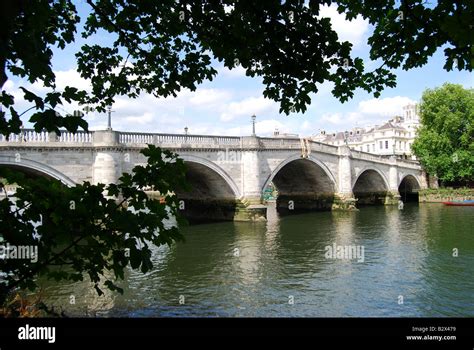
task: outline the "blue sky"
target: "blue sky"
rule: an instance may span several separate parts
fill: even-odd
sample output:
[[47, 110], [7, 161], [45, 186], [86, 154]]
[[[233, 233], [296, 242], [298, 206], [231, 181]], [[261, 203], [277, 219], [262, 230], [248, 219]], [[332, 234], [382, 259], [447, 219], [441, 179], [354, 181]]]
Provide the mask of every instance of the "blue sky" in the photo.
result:
[[[444, 57], [442, 50], [438, 50], [424, 67], [407, 71], [397, 70], [397, 87], [386, 89], [378, 99], [361, 90], [357, 90], [353, 99], [343, 104], [331, 95], [331, 85], [326, 83], [321, 86], [318, 94], [312, 96], [312, 102], [305, 114], [293, 114], [288, 116], [278, 113], [278, 104], [263, 97], [261, 79], [246, 77], [243, 69], [239, 68], [229, 70], [217, 62], [214, 67], [220, 72], [213, 81], [201, 84], [195, 92], [183, 91], [179, 93], [177, 98], [157, 98], [145, 94], [134, 100], [124, 97], [118, 97], [113, 108], [113, 128], [117, 130], [130, 131], [183, 133], [186, 126], [191, 134], [210, 134], [249, 135], [251, 130], [250, 115], [257, 114], [257, 134], [264, 136], [270, 135], [277, 127], [281, 132], [294, 133], [304, 137], [317, 133], [321, 130], [331, 131], [346, 130], [352, 127], [379, 124], [396, 114], [401, 114], [402, 106], [419, 100], [424, 89], [438, 87], [446, 82], [457, 83], [469, 87], [474, 87], [474, 76], [466, 71], [455, 71], [447, 72], [443, 69]], [[353, 55], [364, 59], [366, 67], [377, 67], [376, 62], [371, 62], [368, 58], [369, 47], [366, 42], [372, 30], [370, 25], [359, 17], [350, 23], [332, 7], [323, 9], [322, 15], [331, 19], [334, 28], [342, 39], [352, 42], [354, 46]], [[78, 35], [75, 43], [62, 51], [56, 49], [53, 64], [59, 88], [73, 82], [79, 87], [88, 89], [88, 83], [77, 75], [74, 55], [85, 41]], [[18, 111], [25, 110], [30, 106], [20, 98], [19, 86], [26, 86], [39, 94], [45, 89], [37, 83], [31, 86], [19, 80], [8, 81], [5, 87], [7, 91], [13, 92], [18, 102]], [[90, 113], [86, 118], [91, 129], [105, 129], [107, 119], [105, 114]], [[83, 2], [78, 2], [79, 16], [84, 20], [88, 5]], [[106, 43], [110, 38], [105, 36], [97, 39]], [[76, 106], [65, 106], [65, 110], [72, 111]], [[30, 126], [25, 117], [24, 124]]]

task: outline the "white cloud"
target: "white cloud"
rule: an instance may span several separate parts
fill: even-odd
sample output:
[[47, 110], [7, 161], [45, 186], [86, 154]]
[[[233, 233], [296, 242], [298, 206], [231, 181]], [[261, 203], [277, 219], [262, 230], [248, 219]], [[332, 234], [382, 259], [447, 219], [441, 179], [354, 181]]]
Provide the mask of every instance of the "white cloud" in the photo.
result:
[[327, 17], [331, 19], [332, 27], [337, 33], [340, 40], [344, 41], [348, 41], [352, 43], [355, 47], [365, 42], [365, 35], [368, 30], [369, 26], [369, 22], [365, 20], [359, 15], [354, 19], [350, 21], [346, 20], [345, 14], [338, 14], [336, 5], [332, 5], [330, 6], [322, 6], [320, 9], [320, 17]]
[[415, 103], [417, 102], [405, 96], [396, 96], [394, 97], [375, 99], [375, 98], [359, 102], [357, 110], [352, 112], [346, 112], [326, 113], [321, 116], [319, 124], [325, 126], [321, 129], [330, 130], [346, 130], [357, 126], [362, 127], [366, 126], [379, 125], [386, 122], [392, 117], [396, 115], [402, 115], [402, 107], [408, 104]]
[[321, 117], [321, 121], [325, 124], [329, 123], [334, 126], [339, 126], [358, 123], [365, 121], [364, 115], [359, 112], [355, 112], [341, 113], [326, 113]]
[[6, 90], [10, 90], [14, 88], [15, 84], [12, 80], [7, 80], [3, 86], [3, 89]]
[[228, 78], [237, 78], [246, 77], [246, 69], [241, 66], [240, 65], [232, 69], [230, 69], [225, 66], [221, 65], [222, 66], [216, 67], [218, 74], [219, 75]]
[[249, 117], [254, 114], [258, 116], [263, 114], [274, 113], [278, 110], [275, 102], [265, 98], [262, 96], [257, 97], [249, 97], [242, 100], [243, 101], [229, 103], [225, 108], [220, 117], [221, 121], [230, 121], [236, 118], [241, 117]]
[[415, 101], [407, 97], [401, 96], [391, 97], [378, 99], [374, 98], [369, 100], [361, 101], [358, 106], [358, 110], [362, 113], [367, 114], [375, 114], [387, 116], [402, 115], [402, 107], [408, 104], [415, 103]]
[[67, 86], [73, 86], [81, 90], [91, 91], [91, 85], [89, 81], [81, 77], [79, 73], [75, 69], [71, 69], [66, 71], [55, 71], [56, 79], [56, 83], [58, 90], [62, 90]]
[[[56, 86], [58, 91], [62, 91], [66, 86], [72, 86], [82, 90], [91, 91], [91, 85], [89, 81], [81, 77], [74, 67], [68, 70], [62, 71], [55, 71], [54, 73], [56, 77]], [[51, 91], [51, 89], [46, 87], [40, 82], [36, 82], [32, 84], [27, 83], [25, 84], [19, 84], [30, 90], [35, 93], [42, 94]]]
[[153, 114], [151, 112], [147, 112], [141, 115], [127, 116], [121, 119], [127, 123], [134, 124], [145, 125], [149, 124], [153, 122], [154, 118]]
[[197, 106], [206, 106], [210, 107], [217, 104], [221, 104], [227, 102], [231, 97], [231, 93], [227, 91], [223, 90], [215, 89], [200, 89], [195, 91], [189, 99], [190, 103]]

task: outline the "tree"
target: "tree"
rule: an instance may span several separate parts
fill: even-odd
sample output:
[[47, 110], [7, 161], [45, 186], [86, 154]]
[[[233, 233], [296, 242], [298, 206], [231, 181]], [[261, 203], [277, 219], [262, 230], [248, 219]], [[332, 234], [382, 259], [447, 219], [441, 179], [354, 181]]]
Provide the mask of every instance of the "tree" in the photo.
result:
[[[50, 279], [80, 281], [87, 273], [98, 293], [102, 294], [101, 283], [111, 290], [121, 291], [114, 281], [106, 277], [106, 271], [112, 271], [116, 280], [123, 279], [125, 267], [139, 269], [144, 273], [152, 269], [150, 244], [160, 245], [183, 239], [177, 226], [184, 222], [178, 214], [178, 199], [172, 191], [187, 188], [183, 161], [171, 152], [150, 145], [141, 152], [148, 158], [147, 166], [135, 166], [131, 174], [122, 174], [117, 184], [105, 184], [92, 185], [88, 182], [72, 187], [66, 187], [60, 181], [43, 178], [29, 178], [20, 172], [0, 168], [0, 175], [22, 186], [17, 189], [15, 202], [7, 199], [0, 201], [0, 217], [2, 257], [0, 261], [0, 270], [4, 275], [4, 285], [0, 284], [0, 304], [15, 287], [36, 289], [35, 276], [46, 276]], [[34, 257], [29, 256], [29, 260], [8, 258], [18, 256], [18, 247], [38, 247]], [[164, 195], [164, 201], [149, 198], [140, 188], [150, 186]], [[7, 252], [8, 247], [14, 248]]]
[[412, 146], [413, 151], [428, 172], [435, 175], [445, 183], [453, 183], [466, 184], [474, 180], [474, 89], [465, 89], [460, 85], [446, 83], [441, 87], [424, 91], [420, 105], [421, 126], [418, 131], [417, 136]]
[[[318, 92], [318, 83], [333, 82], [333, 94], [343, 102], [352, 97], [355, 89], [361, 88], [378, 96], [384, 88], [396, 86], [394, 69], [421, 67], [438, 48], [443, 47], [446, 57], [445, 69], [472, 70], [472, 3], [462, 1], [443, 2], [428, 6], [421, 0], [373, 0], [360, 2], [349, 0], [232, 1], [207, 0], [203, 1], [173, 0], [154, 1], [88, 0], [89, 14], [82, 26], [76, 7], [71, 0], [5, 0], [0, 2], [0, 104], [0, 134], [20, 133], [22, 111], [17, 111], [13, 94], [4, 89], [8, 76], [17, 76], [42, 85], [48, 90], [40, 97], [22, 85], [23, 98], [31, 103], [34, 111], [30, 119], [36, 130], [57, 131], [62, 127], [72, 132], [89, 127], [80, 113], [60, 114], [56, 109], [64, 103], [77, 102], [86, 110], [95, 109], [102, 113], [120, 94], [133, 98], [144, 92], [160, 96], [174, 95], [184, 88], [194, 91], [200, 82], [213, 79], [217, 72], [212, 66], [213, 57], [230, 69], [241, 65], [250, 77], [263, 77], [264, 96], [280, 103], [280, 113], [304, 112], [311, 101], [310, 94]], [[39, 244], [43, 249], [41, 261], [36, 266], [15, 264], [11, 259], [3, 262], [2, 271], [9, 271], [8, 286], [34, 286], [33, 274], [44, 274], [52, 277], [77, 279], [85, 271], [96, 285], [104, 270], [112, 270], [121, 278], [126, 263], [147, 270], [150, 266], [149, 251], [146, 245], [133, 250], [133, 242], [149, 240], [156, 244], [170, 243], [179, 236], [177, 231], [163, 226], [162, 222], [169, 214], [156, 202], [147, 198], [139, 188], [151, 184], [162, 193], [172, 193], [182, 182], [182, 164], [173, 154], [151, 147], [145, 151], [149, 158], [147, 167], [136, 167], [133, 175], [123, 175], [118, 185], [85, 184], [70, 188], [61, 187], [57, 182], [38, 179], [34, 181], [2, 170], [1, 176], [21, 187], [17, 194], [19, 209], [12, 209], [11, 200], [5, 198], [1, 203], [0, 228], [13, 227], [3, 236], [6, 241]], [[363, 59], [351, 55], [352, 43], [340, 41], [328, 18], [320, 18], [320, 7], [333, 3], [350, 19], [362, 14], [375, 28], [370, 40], [370, 59], [380, 61], [380, 67], [366, 72]], [[89, 42], [76, 53], [78, 73], [91, 81], [92, 89], [89, 93], [72, 85], [58, 91], [52, 61], [54, 48], [63, 49], [74, 42], [78, 29]], [[105, 190], [109, 195], [121, 198], [136, 210], [131, 213], [101, 193]], [[64, 263], [72, 268], [72, 273], [49, 269]], [[157, 238], [138, 229], [160, 229]], [[94, 39], [105, 34], [111, 38], [105, 45]], [[67, 210], [67, 199], [76, 203], [76, 211]], [[168, 207], [173, 208], [176, 198], [167, 194]], [[121, 252], [124, 247], [130, 248], [130, 259], [124, 258]], [[80, 261], [77, 254], [85, 254], [85, 262]], [[38, 238], [31, 222], [37, 223]], [[106, 286], [117, 289], [112, 280]]]
[[[194, 91], [197, 84], [216, 75], [211, 56], [230, 68], [241, 65], [249, 76], [262, 76], [265, 87], [264, 96], [280, 103], [280, 112], [304, 111], [311, 101], [310, 94], [318, 91], [317, 83], [334, 82], [333, 94], [343, 102], [352, 96], [356, 88], [361, 88], [378, 96], [385, 86], [394, 87], [396, 83], [392, 70], [401, 67], [406, 70], [424, 65], [437, 48], [443, 47], [446, 57], [445, 69], [472, 70], [474, 56], [472, 51], [474, 6], [468, 1], [443, 1], [435, 5], [426, 5], [424, 0], [381, 0], [365, 1], [339, 0], [310, 0], [307, 5], [303, 0], [238, 1], [216, 0], [199, 1], [171, 0], [156, 1], [86, 0], [91, 9], [80, 34], [91, 41], [105, 33], [112, 39], [106, 44], [84, 44], [76, 54], [78, 72], [93, 83], [91, 94], [68, 85], [62, 92], [55, 89], [55, 76], [51, 61], [54, 46], [62, 49], [73, 42], [80, 22], [75, 5], [69, 0], [4, 0], [0, 5], [1, 34], [0, 41], [0, 88], [5, 84], [9, 74], [26, 78], [31, 82], [39, 82], [51, 90], [43, 96], [38, 96], [23, 87], [24, 96], [37, 110], [30, 119], [38, 130], [57, 131], [58, 126], [73, 131], [88, 127], [84, 120], [76, 115], [59, 115], [54, 109], [64, 102], [75, 101], [101, 111], [113, 103], [116, 95], [124, 95], [134, 98], [144, 91], [159, 96], [174, 95], [184, 87]], [[339, 12], [345, 12], [348, 19], [361, 15], [374, 25], [374, 32], [369, 39], [371, 60], [380, 60], [380, 66], [373, 71], [366, 72], [361, 58], [351, 56], [352, 43], [340, 41], [328, 18], [320, 18], [320, 6], [337, 4]], [[14, 109], [14, 96], [2, 90], [0, 101], [9, 114], [8, 119], [5, 110], [0, 112], [0, 133], [20, 132], [20, 113]]]

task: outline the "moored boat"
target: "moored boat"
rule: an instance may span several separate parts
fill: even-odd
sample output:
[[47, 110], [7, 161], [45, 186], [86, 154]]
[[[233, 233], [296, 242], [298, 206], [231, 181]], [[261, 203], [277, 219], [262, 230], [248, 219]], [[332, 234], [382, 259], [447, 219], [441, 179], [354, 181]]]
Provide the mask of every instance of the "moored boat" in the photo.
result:
[[461, 201], [448, 201], [442, 203], [448, 206], [474, 206], [474, 200], [465, 200]]

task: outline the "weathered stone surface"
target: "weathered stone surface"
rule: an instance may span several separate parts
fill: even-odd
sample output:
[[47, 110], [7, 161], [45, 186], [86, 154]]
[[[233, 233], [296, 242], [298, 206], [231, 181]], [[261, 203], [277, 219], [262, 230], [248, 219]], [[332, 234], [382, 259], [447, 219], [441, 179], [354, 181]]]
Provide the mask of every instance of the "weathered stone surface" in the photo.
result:
[[191, 217], [206, 216], [228, 220], [265, 220], [265, 212], [262, 202], [262, 193], [270, 183], [274, 183], [279, 192], [278, 205], [281, 210], [292, 200], [298, 210], [354, 210], [356, 205], [373, 203], [397, 204], [399, 197], [398, 189], [403, 180], [410, 177], [410, 184], [415, 186], [410, 191], [427, 187], [427, 182], [419, 164], [409, 161], [387, 158], [361, 152], [353, 152], [346, 146], [336, 147], [313, 142], [302, 143], [300, 139], [190, 135], [155, 134], [120, 132], [109, 130], [73, 134], [65, 132], [56, 137], [26, 130], [24, 137], [12, 137], [8, 141], [0, 138], [0, 165], [17, 168], [27, 172], [56, 178], [68, 185], [85, 181], [108, 183], [115, 182], [122, 172], [130, 172], [136, 164], [146, 164], [146, 158], [138, 152], [149, 143], [177, 152], [188, 166], [188, 178], [195, 189], [184, 197], [190, 204], [187, 214]]
[[334, 197], [334, 201], [332, 205], [332, 210], [337, 211], [353, 211], [358, 210], [356, 206], [357, 200], [358, 199], [354, 198], [352, 193], [336, 193]]

